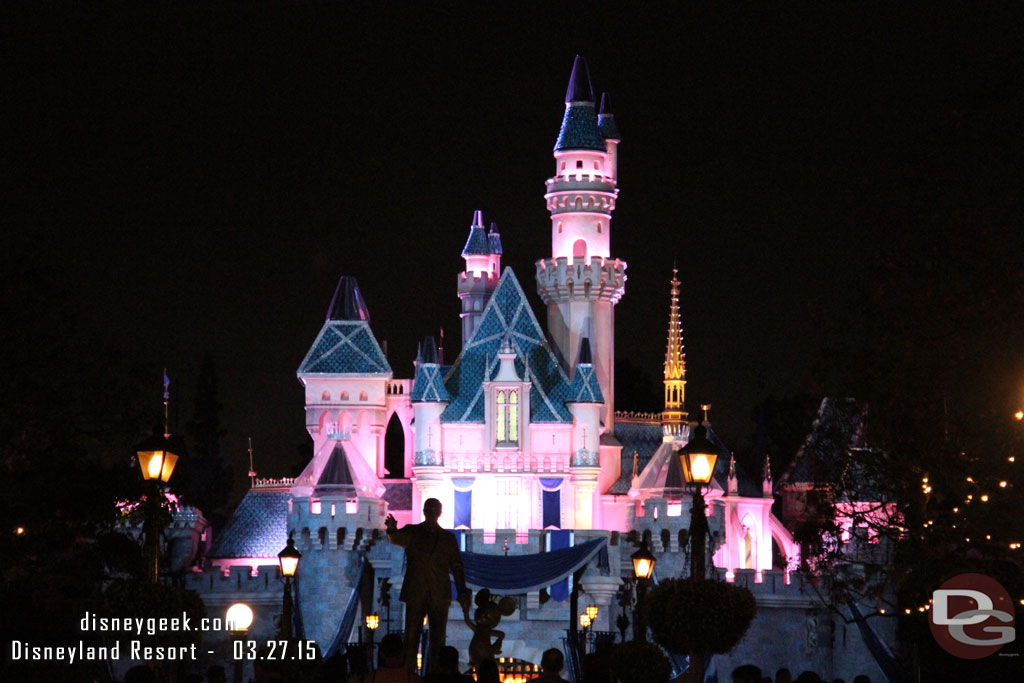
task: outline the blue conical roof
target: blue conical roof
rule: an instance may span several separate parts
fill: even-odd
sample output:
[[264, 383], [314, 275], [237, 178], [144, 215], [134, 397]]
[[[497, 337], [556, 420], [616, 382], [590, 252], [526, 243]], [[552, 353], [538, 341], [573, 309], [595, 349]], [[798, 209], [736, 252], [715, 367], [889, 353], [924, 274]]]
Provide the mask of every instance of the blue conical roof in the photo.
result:
[[484, 228], [482, 218], [482, 212], [478, 210], [474, 214], [474, 218], [467, 241], [462, 251], [462, 257], [473, 255], [489, 255], [491, 253], [488, 236]]
[[605, 139], [598, 126], [598, 121], [593, 92], [588, 67], [585, 58], [577, 54], [566, 93], [566, 109], [554, 150], [559, 151], [581, 149], [585, 150], [606, 151]]
[[604, 139], [609, 140], [620, 141], [621, 137], [616, 125], [613, 113], [611, 111], [611, 103], [608, 93], [602, 93], [598, 118], [598, 127]]

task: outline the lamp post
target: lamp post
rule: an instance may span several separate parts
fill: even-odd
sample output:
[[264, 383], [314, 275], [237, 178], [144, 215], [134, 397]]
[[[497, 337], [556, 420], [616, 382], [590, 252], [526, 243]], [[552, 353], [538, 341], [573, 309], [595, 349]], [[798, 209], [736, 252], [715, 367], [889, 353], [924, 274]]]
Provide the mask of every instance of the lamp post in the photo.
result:
[[240, 648], [235, 644], [246, 639], [247, 632], [253, 621], [253, 611], [249, 606], [243, 603], [235, 603], [226, 610], [225, 620], [229, 629], [229, 636], [232, 642], [233, 676], [234, 683], [242, 683], [244, 658], [241, 656], [244, 645]]
[[378, 614], [370, 614], [365, 616], [365, 624], [370, 633], [370, 653], [372, 659], [375, 643], [375, 631], [379, 626], [380, 622], [380, 618]]
[[168, 483], [182, 449], [172, 442], [168, 433], [156, 433], [136, 446], [137, 458], [144, 480], [151, 482], [143, 506], [143, 529], [146, 578], [151, 582], [156, 583], [159, 577], [159, 540], [163, 525], [162, 514], [162, 483]]
[[[706, 504], [702, 493], [703, 487], [708, 486], [712, 478], [718, 454], [714, 445], [707, 437], [707, 430], [704, 424], [699, 424], [687, 444], [678, 452], [685, 480], [693, 490], [690, 532], [691, 544], [691, 578], [695, 581], [703, 581], [705, 577], [706, 562], [705, 556], [708, 527], [705, 508]], [[705, 659], [703, 652], [690, 652], [690, 668], [695, 682], [703, 683]]]
[[301, 554], [295, 547], [294, 539], [289, 535], [286, 547], [278, 555], [280, 568], [285, 581], [281, 616], [279, 626], [279, 639], [292, 639], [292, 625], [293, 603], [291, 582], [296, 573]]
[[637, 596], [634, 617], [634, 640], [640, 642], [646, 642], [647, 634], [646, 610], [645, 600], [648, 580], [652, 576], [656, 560], [648, 545], [646, 538], [644, 538], [638, 551], [631, 555], [637, 586]]

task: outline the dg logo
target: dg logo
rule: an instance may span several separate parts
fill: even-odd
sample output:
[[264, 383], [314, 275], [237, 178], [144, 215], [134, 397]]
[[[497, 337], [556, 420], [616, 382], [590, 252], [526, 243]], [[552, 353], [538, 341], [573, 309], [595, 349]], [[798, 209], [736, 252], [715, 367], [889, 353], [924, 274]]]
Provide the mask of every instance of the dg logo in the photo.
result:
[[945, 582], [933, 595], [930, 617], [930, 629], [938, 644], [954, 656], [966, 659], [978, 659], [992, 655], [1004, 645], [1015, 639], [1013, 602], [1004, 587], [992, 578], [981, 574], [969, 573], [955, 576]]

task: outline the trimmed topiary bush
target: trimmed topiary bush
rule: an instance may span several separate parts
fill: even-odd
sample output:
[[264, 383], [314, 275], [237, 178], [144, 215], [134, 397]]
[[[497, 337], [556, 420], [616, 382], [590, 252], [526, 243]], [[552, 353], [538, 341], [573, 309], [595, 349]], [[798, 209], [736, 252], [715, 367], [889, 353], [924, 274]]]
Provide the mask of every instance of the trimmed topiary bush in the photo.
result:
[[697, 581], [687, 579], [664, 579], [649, 595], [649, 624], [655, 640], [670, 652], [690, 654], [694, 653], [715, 654], [728, 652], [736, 645], [746, 632], [756, 612], [756, 600], [748, 589], [728, 583], [711, 580]]
[[611, 670], [619, 683], [667, 683], [672, 672], [671, 664], [658, 646], [651, 643], [632, 641], [615, 645], [611, 652]]

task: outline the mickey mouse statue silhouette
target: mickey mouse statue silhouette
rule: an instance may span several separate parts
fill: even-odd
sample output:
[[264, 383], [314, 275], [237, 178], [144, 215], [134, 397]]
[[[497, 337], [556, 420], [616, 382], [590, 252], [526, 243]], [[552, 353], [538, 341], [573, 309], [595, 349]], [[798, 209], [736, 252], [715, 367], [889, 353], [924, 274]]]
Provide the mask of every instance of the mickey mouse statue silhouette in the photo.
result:
[[[494, 628], [499, 624], [502, 616], [510, 616], [515, 611], [516, 605], [515, 600], [506, 596], [496, 602], [488, 589], [484, 588], [477, 592], [474, 602], [477, 606], [474, 616], [476, 621], [470, 621], [468, 609], [464, 611], [465, 623], [474, 633], [469, 646], [469, 661], [472, 667], [476, 667], [483, 661], [488, 659], [492, 660], [500, 653], [505, 633]], [[492, 644], [491, 637], [496, 637]]]

